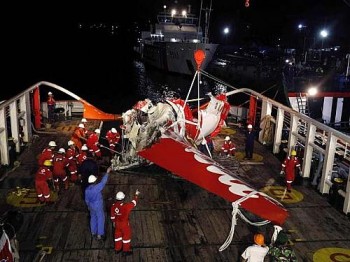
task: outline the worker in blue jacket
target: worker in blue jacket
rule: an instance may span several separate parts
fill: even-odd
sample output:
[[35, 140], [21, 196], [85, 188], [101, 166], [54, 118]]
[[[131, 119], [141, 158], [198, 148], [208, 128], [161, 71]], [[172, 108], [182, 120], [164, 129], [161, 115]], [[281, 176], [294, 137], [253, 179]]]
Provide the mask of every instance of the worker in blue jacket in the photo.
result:
[[97, 240], [103, 240], [105, 236], [105, 219], [104, 204], [102, 192], [107, 182], [109, 174], [111, 171], [111, 167], [109, 167], [106, 172], [103, 176], [99, 183], [95, 175], [90, 175], [88, 179], [89, 185], [85, 191], [85, 201], [87, 205], [90, 212], [90, 228], [92, 236], [97, 238]]

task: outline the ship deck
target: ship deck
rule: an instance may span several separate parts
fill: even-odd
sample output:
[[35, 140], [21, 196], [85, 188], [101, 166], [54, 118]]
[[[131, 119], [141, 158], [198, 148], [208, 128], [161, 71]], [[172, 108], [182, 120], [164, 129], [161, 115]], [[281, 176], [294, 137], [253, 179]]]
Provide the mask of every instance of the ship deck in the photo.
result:
[[[82, 198], [79, 185], [71, 185], [69, 189], [59, 194], [57, 201], [52, 205], [48, 206], [37, 204], [34, 188], [34, 175], [37, 168], [36, 161], [38, 155], [50, 140], [55, 140], [59, 147], [65, 146], [78, 121], [71, 120], [54, 126], [56, 132], [39, 132], [18, 157], [20, 164], [4, 177], [0, 184], [1, 199], [0, 206], [2, 212], [9, 209], [22, 211], [25, 220], [17, 233], [19, 244], [20, 261], [39, 261], [39, 252], [45, 255], [40, 261], [169, 261], [239, 261], [240, 256], [246, 247], [251, 245], [254, 232], [259, 230], [265, 234], [267, 244], [271, 235], [272, 224], [258, 228], [239, 218], [231, 244], [221, 253], [218, 249], [225, 241], [230, 231], [232, 216], [232, 206], [229, 202], [156, 166], [119, 172], [112, 172], [104, 191], [104, 196], [107, 213], [106, 226], [106, 241], [97, 241], [90, 236], [88, 210]], [[322, 248], [346, 249], [350, 247], [350, 224], [349, 217], [330, 204], [326, 195], [321, 195], [305, 181], [299, 181], [294, 186], [292, 193], [286, 195], [283, 202], [289, 213], [289, 217], [283, 227], [289, 234], [290, 242], [300, 261], [321, 261], [313, 258], [315, 252]], [[232, 126], [232, 138], [237, 148], [236, 158], [230, 159], [219, 155], [218, 151], [214, 152], [214, 159], [225, 167], [238, 173], [239, 178], [258, 190], [271, 186], [276, 190], [285, 184], [279, 174], [281, 161], [264, 146], [256, 142], [255, 151], [258, 160], [247, 162], [238, 158], [244, 150], [242, 130], [237, 126]], [[114, 252], [113, 230], [108, 211], [116, 192], [120, 190], [124, 191], [129, 200], [137, 188], [141, 193], [138, 204], [131, 214], [133, 254], [125, 257]], [[6, 196], [17, 187], [33, 189], [17, 208], [6, 203]], [[227, 134], [222, 133], [213, 141], [218, 150], [220, 143]], [[90, 128], [100, 123], [91, 121]]]

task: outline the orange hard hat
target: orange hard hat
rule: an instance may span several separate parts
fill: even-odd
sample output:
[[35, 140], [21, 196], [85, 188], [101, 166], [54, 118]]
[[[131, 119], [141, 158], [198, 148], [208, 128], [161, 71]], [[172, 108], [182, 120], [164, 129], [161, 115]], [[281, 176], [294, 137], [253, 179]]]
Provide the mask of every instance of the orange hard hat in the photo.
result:
[[261, 234], [255, 234], [254, 237], [254, 241], [256, 244], [261, 246], [264, 245], [264, 236]]

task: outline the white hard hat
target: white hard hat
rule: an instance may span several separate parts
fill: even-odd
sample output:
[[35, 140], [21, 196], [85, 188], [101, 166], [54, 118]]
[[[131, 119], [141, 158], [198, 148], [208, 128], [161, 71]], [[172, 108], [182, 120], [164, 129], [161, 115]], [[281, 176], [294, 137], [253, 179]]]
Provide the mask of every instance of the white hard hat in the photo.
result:
[[254, 127], [250, 124], [246, 127], [250, 128]]
[[95, 129], [95, 131], [93, 132], [100, 134], [100, 129]]
[[97, 177], [93, 175], [90, 175], [88, 178], [88, 183], [94, 183], [97, 179]]
[[81, 123], [77, 126], [80, 128], [85, 128], [84, 124]]
[[227, 135], [225, 138], [226, 141], [229, 141], [230, 139], [229, 135], [228, 137]]
[[81, 150], [88, 150], [88, 148], [85, 143], [81, 148]]
[[68, 141], [68, 146], [74, 145], [75, 143], [71, 140]]
[[123, 200], [125, 198], [125, 194], [123, 192], [119, 191], [116, 195], [116, 199], [119, 200]]
[[50, 141], [48, 145], [51, 147], [56, 147], [57, 146], [55, 142], [56, 141]]
[[113, 133], [117, 133], [117, 130], [114, 128], [112, 128], [111, 131]]
[[82, 118], [81, 121], [82, 123], [86, 123], [87, 122], [86, 118]]
[[65, 149], [64, 148], [60, 148], [58, 151], [59, 153], [63, 153], [64, 154], [65, 153]]
[[52, 92], [48, 92], [48, 95], [52, 95]]

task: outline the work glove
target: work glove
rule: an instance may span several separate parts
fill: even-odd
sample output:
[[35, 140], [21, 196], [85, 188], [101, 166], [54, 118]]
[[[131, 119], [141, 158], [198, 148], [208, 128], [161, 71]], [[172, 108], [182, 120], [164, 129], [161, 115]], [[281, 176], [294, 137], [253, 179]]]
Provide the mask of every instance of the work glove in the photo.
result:
[[135, 193], [135, 194], [137, 197], [140, 193], [141, 192], [137, 189]]

